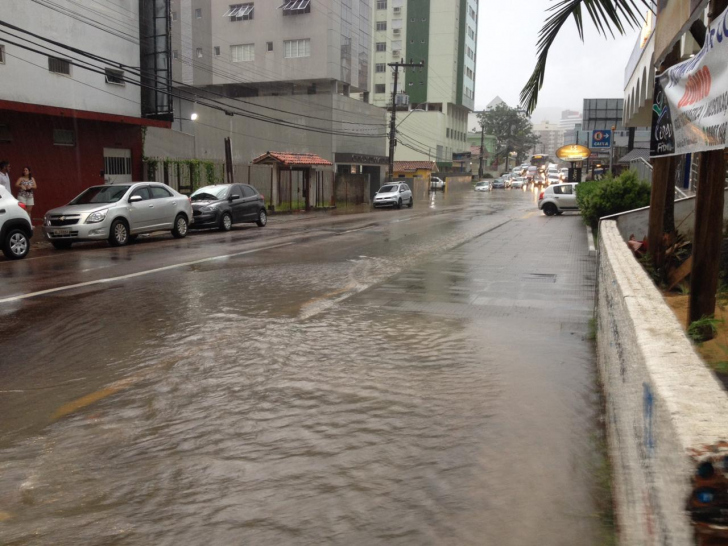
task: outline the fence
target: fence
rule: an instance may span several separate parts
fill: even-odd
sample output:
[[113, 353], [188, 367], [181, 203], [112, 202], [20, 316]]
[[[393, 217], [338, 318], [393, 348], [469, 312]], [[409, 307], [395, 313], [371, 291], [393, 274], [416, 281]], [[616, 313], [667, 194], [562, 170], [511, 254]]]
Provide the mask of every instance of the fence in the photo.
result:
[[370, 197], [370, 176], [367, 174], [338, 174], [335, 178], [335, 203], [340, 206], [359, 205], [369, 203]]
[[[306, 182], [308, 177], [308, 208], [323, 208], [335, 206], [336, 200], [334, 192], [335, 176], [332, 171], [296, 171], [280, 170], [276, 176], [277, 166], [271, 165], [233, 164], [234, 182], [251, 185], [264, 197], [266, 206], [272, 210], [285, 211], [306, 210]], [[144, 162], [143, 171], [145, 180], [163, 183], [188, 196], [199, 188], [209, 185], [223, 183], [227, 181], [224, 163], [194, 160], [157, 160], [151, 159]]]

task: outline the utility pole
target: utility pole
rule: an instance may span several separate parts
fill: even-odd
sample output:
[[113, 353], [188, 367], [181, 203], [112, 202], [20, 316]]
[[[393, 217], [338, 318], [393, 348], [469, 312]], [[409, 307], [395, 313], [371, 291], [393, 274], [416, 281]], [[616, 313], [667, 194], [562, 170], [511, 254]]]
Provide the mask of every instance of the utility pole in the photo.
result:
[[479, 179], [483, 179], [484, 169], [484, 163], [483, 165], [484, 159], [484, 125], [481, 120], [481, 138], [480, 151], [479, 174]]
[[609, 170], [612, 176], [614, 173], [613, 169], [614, 149], [616, 134], [616, 126], [612, 126], [611, 129], [610, 145], [609, 166]]
[[424, 61], [417, 63], [406, 63], [401, 60], [399, 62], [389, 63], [387, 64], [394, 69], [394, 83], [392, 93], [392, 107], [390, 123], [389, 142], [389, 165], [388, 167], [389, 171], [388, 175], [390, 180], [393, 180], [394, 166], [394, 157], [396, 142], [396, 98], [398, 87], [398, 76], [400, 68], [404, 68], [411, 67], [415, 68], [424, 66]]

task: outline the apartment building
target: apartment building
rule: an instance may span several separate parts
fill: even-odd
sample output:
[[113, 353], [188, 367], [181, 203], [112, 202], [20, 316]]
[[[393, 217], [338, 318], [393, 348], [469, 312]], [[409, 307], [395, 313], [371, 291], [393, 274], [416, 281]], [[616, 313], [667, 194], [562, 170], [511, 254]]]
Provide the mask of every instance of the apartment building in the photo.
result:
[[555, 158], [555, 153], [557, 149], [564, 145], [564, 130], [560, 123], [553, 123], [549, 121], [533, 125], [533, 131], [541, 140], [532, 151], [531, 154], [548, 154], [551, 158]]
[[[478, 0], [374, 0], [372, 23], [372, 31], [371, 102], [380, 107], [391, 108], [393, 90], [409, 96], [409, 106], [397, 108], [398, 128], [396, 158], [406, 160], [430, 159], [442, 163], [451, 163], [453, 155], [469, 151], [468, 137], [468, 115], [474, 108], [478, 12]], [[424, 61], [424, 67], [403, 69], [398, 76], [398, 89], [394, 90], [394, 71], [388, 64], [402, 59], [414, 62]]]
[[[173, 76], [176, 90], [188, 100], [181, 100], [174, 130], [189, 137], [181, 147], [197, 158], [224, 159], [223, 138], [232, 136], [234, 161], [246, 162], [268, 151], [313, 152], [335, 163], [337, 167], [347, 172], [363, 172], [367, 166], [376, 178], [386, 167], [385, 112], [368, 103], [370, 84], [372, 7], [369, 0], [293, 0], [236, 2], [232, 0], [171, 0]], [[150, 153], [172, 152], [163, 138], [152, 134]], [[230, 115], [196, 104], [195, 99], [204, 104], [222, 105]], [[200, 117], [197, 124], [189, 118], [194, 109]]]

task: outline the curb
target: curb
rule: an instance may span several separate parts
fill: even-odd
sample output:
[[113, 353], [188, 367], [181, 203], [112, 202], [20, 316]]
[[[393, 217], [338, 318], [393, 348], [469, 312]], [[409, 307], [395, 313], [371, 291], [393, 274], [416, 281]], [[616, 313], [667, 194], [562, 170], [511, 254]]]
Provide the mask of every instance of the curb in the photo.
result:
[[588, 253], [591, 257], [596, 255], [596, 251], [594, 243], [594, 239], [592, 229], [590, 226], [586, 226], [587, 239], [588, 247]]

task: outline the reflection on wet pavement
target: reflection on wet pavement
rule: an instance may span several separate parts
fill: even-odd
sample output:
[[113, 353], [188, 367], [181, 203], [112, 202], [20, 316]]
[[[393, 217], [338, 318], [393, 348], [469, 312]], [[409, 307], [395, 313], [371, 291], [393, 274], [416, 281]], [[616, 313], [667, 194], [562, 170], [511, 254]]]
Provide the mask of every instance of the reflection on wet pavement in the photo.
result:
[[[595, 422], [593, 354], [585, 336], [592, 303], [593, 271], [579, 218], [534, 216], [528, 193], [506, 193], [464, 198], [460, 212], [342, 233], [325, 246], [318, 242], [167, 272], [106, 289], [47, 297], [15, 312], [25, 343], [22, 363], [0, 369], [7, 390], [1, 394], [3, 440], [0, 444], [0, 544], [596, 544], [600, 526], [594, 517], [591, 438]], [[15, 340], [2, 334], [0, 349], [7, 353]]]

